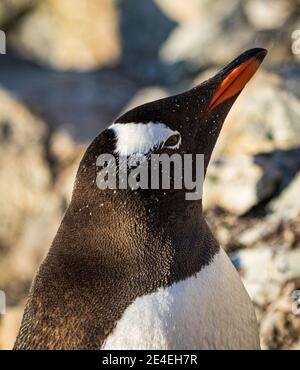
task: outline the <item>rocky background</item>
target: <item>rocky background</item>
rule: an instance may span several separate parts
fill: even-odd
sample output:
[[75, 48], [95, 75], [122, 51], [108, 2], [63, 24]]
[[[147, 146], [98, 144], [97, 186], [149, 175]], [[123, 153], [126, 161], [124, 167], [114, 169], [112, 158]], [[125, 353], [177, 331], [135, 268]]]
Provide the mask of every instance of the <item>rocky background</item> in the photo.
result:
[[6, 315], [0, 315], [0, 348], [11, 348], [17, 331], [29, 286], [38, 265], [48, 249], [70, 199], [75, 172], [84, 150], [93, 137], [126, 108], [185, 89], [197, 83], [249, 47], [261, 46], [270, 49], [264, 66], [242, 94], [228, 117], [213, 158], [205, 186], [204, 198], [207, 218], [223, 247], [228, 251], [241, 274], [257, 310], [263, 348], [277, 349], [300, 348], [300, 318], [293, 304], [296, 290], [300, 290], [300, 43], [295, 39], [300, 28], [300, 0], [295, 0], [136, 0], [0, 0], [0, 27], [7, 35], [7, 54], [0, 57], [0, 287], [7, 295]]

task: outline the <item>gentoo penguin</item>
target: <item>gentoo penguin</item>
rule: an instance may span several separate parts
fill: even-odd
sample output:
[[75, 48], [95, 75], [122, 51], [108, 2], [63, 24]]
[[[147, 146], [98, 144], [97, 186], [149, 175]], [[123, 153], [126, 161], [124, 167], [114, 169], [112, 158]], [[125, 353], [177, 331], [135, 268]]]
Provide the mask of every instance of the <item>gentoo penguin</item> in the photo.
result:
[[142, 105], [124, 114], [105, 130], [97, 136], [87, 150], [78, 169], [71, 202], [65, 214], [48, 254], [39, 269], [32, 286], [19, 333], [16, 340], [14, 349], [182, 349], [259, 349], [259, 339], [256, 318], [252, 304], [233, 265], [212, 234], [203, 216], [201, 200], [186, 200], [186, 190], [173, 187], [169, 189], [100, 189], [95, 180], [98, 172], [97, 159], [102, 154], [108, 153], [118, 158], [142, 153], [149, 157], [149, 153], [204, 154], [204, 168], [205, 172], [224, 120], [237, 97], [256, 71], [266, 55], [266, 50], [257, 48], [246, 51], [209, 80], [186, 92]]

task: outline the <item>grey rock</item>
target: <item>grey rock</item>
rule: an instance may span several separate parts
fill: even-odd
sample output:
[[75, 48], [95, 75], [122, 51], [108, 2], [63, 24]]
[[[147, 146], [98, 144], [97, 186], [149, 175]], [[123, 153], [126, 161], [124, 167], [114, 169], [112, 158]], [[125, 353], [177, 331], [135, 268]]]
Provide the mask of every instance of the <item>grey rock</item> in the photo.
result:
[[170, 95], [170, 91], [166, 88], [161, 87], [157, 86], [152, 86], [154, 87], [149, 87], [143, 88], [137, 91], [137, 93], [133, 96], [129, 102], [122, 110], [121, 114], [140, 105], [156, 100], [163, 98], [169, 95]]
[[1, 198], [0, 203], [0, 285], [7, 293], [7, 299], [9, 304], [16, 302], [24, 295], [24, 289], [28, 289], [37, 267], [49, 246], [59, 224], [64, 208], [61, 198], [58, 193], [53, 192], [54, 175], [48, 159], [46, 142], [49, 134], [46, 124], [31, 112], [21, 103], [2, 89], [0, 93], [0, 187]]
[[197, 21], [201, 15], [203, 7], [203, 3], [206, 1], [200, 0], [189, 0], [188, 6], [180, 0], [156, 0], [156, 4], [171, 18], [175, 19], [178, 22], [186, 22]]
[[129, 75], [147, 84], [164, 83], [164, 84], [177, 83], [185, 76], [188, 71], [184, 61], [171, 61], [171, 62], [164, 60], [161, 56], [161, 51], [166, 42], [178, 25], [177, 21], [173, 19], [160, 8], [158, 2], [154, 0], [143, 1], [137, 0], [121, 0], [119, 8], [120, 20], [120, 30], [122, 41], [122, 58], [121, 65]]
[[49, 150], [53, 159], [54, 159], [55, 165], [54, 171], [56, 176], [54, 185], [53, 192], [59, 196], [62, 202], [66, 205], [68, 205], [71, 199], [73, 188], [78, 167], [81, 159], [86, 149], [86, 145], [83, 145], [74, 141], [70, 134], [66, 131], [60, 130], [56, 130], [51, 137]]
[[101, 131], [111, 123], [128, 103], [137, 91], [138, 87], [136, 83], [131, 80], [118, 70], [106, 70], [86, 73], [76, 72], [60, 72], [43, 69], [31, 64], [7, 57], [0, 59], [0, 84], [21, 100], [33, 111], [43, 118], [51, 132], [61, 130], [69, 133], [76, 142], [88, 143]]
[[38, 216], [45, 206], [45, 201], [51, 185], [51, 174], [49, 170], [45, 159], [44, 144], [46, 132], [46, 127], [44, 123], [29, 112], [27, 108], [2, 89], [0, 93], [0, 138], [1, 142], [0, 149], [0, 193], [2, 194], [0, 202], [0, 217], [1, 221], [0, 230], [0, 246], [5, 249], [13, 245], [22, 232], [24, 224], [24, 220], [28, 217]]
[[209, 168], [204, 186], [204, 206], [206, 209], [218, 206], [238, 215], [244, 214], [262, 201], [269, 197], [274, 193], [282, 175], [276, 166], [272, 161], [262, 157], [256, 158], [245, 155], [238, 155], [234, 157], [228, 157], [212, 163]]
[[[179, 16], [180, 8], [176, 10], [178, 6], [178, 2], [158, 1], [164, 11], [175, 18], [179, 23], [177, 28], [175, 28], [161, 49], [160, 55], [163, 60], [168, 63], [177, 63], [185, 60], [194, 69], [227, 63], [232, 59], [232, 53], [237, 54], [249, 45], [253, 35], [251, 28], [243, 19], [240, 9], [240, 4], [238, 0], [231, 0], [226, 2], [226, 7], [222, 6], [223, 2], [219, 1], [194, 1], [192, 6], [193, 16], [189, 15]], [[223, 46], [230, 42], [230, 53], [228, 48]]]
[[114, 65], [119, 62], [121, 47], [119, 36], [119, 25], [117, 8], [115, 0], [96, 0], [89, 2], [61, 0], [45, 0], [36, 3], [35, 7], [26, 16], [22, 17], [13, 30], [9, 32], [9, 40], [14, 49], [26, 57], [56, 68], [63, 69], [88, 70], [107, 65]]
[[278, 225], [278, 223], [274, 223], [268, 222], [265, 221], [260, 223], [258, 222], [252, 227], [248, 228], [241, 233], [238, 238], [238, 241], [241, 246], [249, 247], [254, 245], [263, 239], [277, 231]]
[[65, 208], [58, 197], [53, 193], [48, 195], [46, 193], [39, 201], [44, 205], [44, 209], [40, 211], [39, 217], [29, 215], [24, 217], [21, 231], [18, 239], [5, 253], [1, 253], [0, 266], [0, 283], [1, 287], [7, 294], [8, 305], [12, 305], [16, 304], [27, 295], [33, 278], [37, 269], [51, 244], [59, 226]]
[[276, 218], [284, 221], [291, 221], [297, 218], [300, 214], [300, 200], [299, 196], [300, 188], [300, 172], [296, 176], [286, 189], [282, 192], [280, 196], [273, 201], [270, 206], [271, 211], [273, 212], [272, 219]]
[[248, 292], [252, 300], [259, 305], [264, 305], [274, 301], [279, 297], [280, 293], [281, 287], [287, 280], [300, 277], [300, 250], [285, 251], [271, 248], [269, 245], [264, 244], [255, 248], [243, 249], [237, 252], [243, 274], [243, 281]]
[[37, 1], [38, 0], [2, 0], [0, 3], [0, 27], [2, 30], [7, 27], [6, 26], [15, 22], [16, 22], [19, 17], [23, 14], [32, 9], [33, 5], [35, 5]]
[[272, 30], [284, 26], [288, 19], [293, 13], [295, 11], [296, 3], [294, 0], [247, 0], [242, 2], [244, 9], [246, 15], [248, 20], [255, 29], [260, 30]]
[[260, 328], [261, 343], [264, 349], [300, 349], [300, 318], [297, 312], [293, 312], [293, 306], [295, 306], [296, 301], [295, 291], [299, 291], [300, 285], [300, 279], [296, 278], [288, 281], [283, 287], [280, 293], [280, 297], [273, 302], [267, 309], [262, 318]]
[[289, 81], [286, 81], [277, 74], [261, 71], [258, 72], [254, 79], [246, 88], [242, 93], [233, 107], [227, 119], [215, 151], [215, 158], [225, 155], [229, 155], [244, 152], [242, 153], [255, 154], [265, 152], [270, 152], [276, 150], [286, 150], [300, 146], [300, 127], [299, 123], [300, 111], [300, 102], [299, 98], [295, 93], [295, 89], [300, 89], [293, 84], [291, 80], [299, 75], [299, 71], [293, 70], [293, 74], [286, 74], [286, 78], [289, 77]]
[[230, 52], [238, 54], [243, 50], [255, 46], [266, 47], [270, 52], [263, 64], [267, 65], [298, 58], [291, 53], [291, 33], [298, 28], [299, 8], [297, 0], [232, 0], [226, 1], [226, 7], [222, 1], [209, 1], [193, 0], [188, 10], [184, 10], [183, 4], [178, 1], [162, 0], [156, 0], [160, 7], [167, 15], [178, 22], [178, 26], [173, 30], [161, 49], [160, 55], [163, 61], [170, 63], [186, 62], [191, 70], [203, 69], [209, 66], [226, 64], [231, 58]]

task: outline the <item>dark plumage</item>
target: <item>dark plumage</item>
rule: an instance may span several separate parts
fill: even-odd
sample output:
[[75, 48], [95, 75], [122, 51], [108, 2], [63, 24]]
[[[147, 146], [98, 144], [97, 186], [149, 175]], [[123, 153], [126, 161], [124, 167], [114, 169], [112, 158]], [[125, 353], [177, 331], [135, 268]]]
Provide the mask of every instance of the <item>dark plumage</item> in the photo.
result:
[[[161, 287], [169, 286], [196, 273], [209, 263], [219, 248], [203, 217], [201, 201], [185, 201], [185, 190], [116, 190], [99, 190], [96, 184], [96, 159], [102, 153], [114, 153], [116, 138], [113, 130], [108, 129], [98, 135], [87, 150], [79, 166], [71, 202], [47, 256], [40, 267], [32, 286], [19, 333], [15, 345], [15, 349], [99, 349], [126, 309], [137, 297], [154, 292]], [[263, 49], [252, 49], [236, 59], [211, 79], [185, 93], [143, 105], [124, 114], [115, 121], [124, 124], [132, 122], [138, 123], [161, 122], [182, 134], [182, 144], [178, 153], [204, 153], [207, 166], [224, 120], [240, 91], [210, 110], [210, 104], [222, 82], [236, 68], [251, 58], [256, 58], [260, 62], [266, 54]], [[158, 147], [157, 152], [169, 152]]]

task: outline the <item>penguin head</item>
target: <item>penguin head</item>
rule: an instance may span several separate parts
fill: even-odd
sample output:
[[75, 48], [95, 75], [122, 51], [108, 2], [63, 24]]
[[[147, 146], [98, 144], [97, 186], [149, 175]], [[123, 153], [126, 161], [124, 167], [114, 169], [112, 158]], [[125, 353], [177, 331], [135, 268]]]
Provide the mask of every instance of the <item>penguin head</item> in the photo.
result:
[[[233, 104], [247, 83], [256, 72], [267, 53], [265, 49], [257, 48], [246, 51], [217, 73], [215, 76], [186, 92], [138, 106], [119, 117], [113, 124], [96, 138], [89, 148], [81, 164], [82, 169], [88, 167], [92, 158], [95, 163], [94, 158], [104, 153], [120, 157], [127, 157], [141, 154], [147, 156], [152, 153], [161, 154], [204, 154], [204, 174], [224, 121]], [[86, 171], [79, 170], [79, 174]]]
[[207, 165], [223, 123], [232, 105], [247, 83], [256, 72], [267, 53], [266, 49], [252, 49], [245, 52], [234, 60], [213, 77], [190, 90], [181, 94], [154, 101], [137, 107], [120, 116], [111, 127], [115, 134], [116, 138], [115, 152], [121, 155], [129, 155], [139, 153], [145, 154], [154, 151], [159, 152], [200, 153], [205, 155]]

